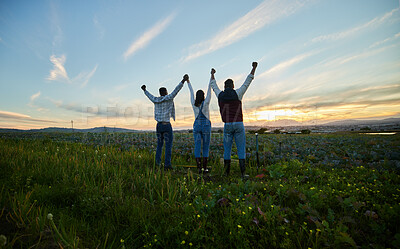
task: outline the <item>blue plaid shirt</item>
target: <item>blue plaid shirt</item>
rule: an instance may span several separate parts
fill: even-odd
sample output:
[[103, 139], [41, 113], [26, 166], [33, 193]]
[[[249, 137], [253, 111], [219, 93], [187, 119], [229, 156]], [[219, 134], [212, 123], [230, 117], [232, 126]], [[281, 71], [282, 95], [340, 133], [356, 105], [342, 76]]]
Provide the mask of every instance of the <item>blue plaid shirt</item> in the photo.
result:
[[157, 97], [154, 96], [146, 90], [144, 92], [147, 97], [154, 103], [155, 109], [154, 107], [154, 112], [155, 120], [158, 122], [170, 122], [170, 120], [171, 116], [175, 121], [175, 108], [173, 100], [177, 93], [181, 90], [183, 86], [183, 82], [180, 82], [177, 87], [176, 87], [172, 93], [165, 96], [161, 96]]

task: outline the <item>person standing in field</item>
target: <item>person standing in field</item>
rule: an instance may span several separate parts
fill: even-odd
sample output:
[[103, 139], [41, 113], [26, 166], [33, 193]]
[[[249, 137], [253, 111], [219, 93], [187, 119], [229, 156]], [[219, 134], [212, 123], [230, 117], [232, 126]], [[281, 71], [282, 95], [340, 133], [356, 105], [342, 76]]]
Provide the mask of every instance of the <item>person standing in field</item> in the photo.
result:
[[224, 150], [224, 164], [227, 176], [229, 175], [231, 163], [231, 154], [233, 139], [235, 139], [242, 178], [249, 177], [245, 173], [245, 155], [246, 157], [245, 146], [246, 141], [245, 132], [243, 121], [242, 102], [243, 95], [244, 95], [254, 78], [255, 71], [258, 65], [258, 62], [252, 62], [252, 69], [242, 86], [238, 89], [234, 90], [234, 83], [232, 79], [227, 79], [224, 84], [224, 91], [221, 91], [216, 83], [214, 75], [217, 72], [212, 68], [211, 75], [211, 80], [210, 84], [217, 97], [222, 120], [224, 123], [224, 136], [223, 140]]
[[[187, 80], [187, 84], [189, 88], [190, 92], [190, 98], [195, 117], [195, 120], [193, 126], [193, 133], [195, 145], [194, 153], [199, 174], [204, 173], [208, 173], [207, 165], [208, 165], [209, 150], [211, 135], [211, 124], [209, 114], [209, 106], [211, 98], [211, 86], [209, 82], [206, 98], [202, 90], [198, 90], [196, 93], [196, 97], [194, 96], [194, 92], [191, 84], [189, 80]], [[203, 148], [200, 147], [203, 143]]]
[[160, 96], [156, 97], [146, 90], [146, 85], [142, 85], [141, 88], [146, 96], [154, 103], [154, 116], [157, 123], [156, 129], [157, 141], [156, 157], [155, 160], [156, 165], [160, 165], [161, 161], [161, 157], [163, 145], [165, 140], [165, 159], [164, 170], [168, 170], [172, 169], [171, 162], [172, 147], [173, 137], [173, 132], [170, 120], [171, 116], [175, 122], [175, 108], [173, 100], [178, 93], [182, 88], [185, 81], [188, 81], [189, 77], [186, 73], [182, 80], [174, 90], [171, 94], [168, 94], [167, 89], [164, 87], [159, 88], [159, 92]]

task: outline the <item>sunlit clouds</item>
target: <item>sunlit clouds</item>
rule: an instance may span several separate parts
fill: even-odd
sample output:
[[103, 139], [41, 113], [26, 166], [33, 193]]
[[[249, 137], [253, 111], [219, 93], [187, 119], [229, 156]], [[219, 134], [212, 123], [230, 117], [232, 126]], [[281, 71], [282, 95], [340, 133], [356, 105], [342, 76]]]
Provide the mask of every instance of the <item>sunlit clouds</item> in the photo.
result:
[[51, 120], [40, 119], [34, 118], [28, 115], [19, 113], [4, 111], [0, 110], [0, 125], [2, 125], [3, 121], [12, 120], [27, 123], [35, 122], [38, 123], [48, 123], [57, 123]]
[[312, 42], [334, 41], [340, 40], [352, 35], [354, 35], [363, 31], [370, 28], [376, 28], [394, 16], [398, 17], [399, 13], [399, 8], [396, 8], [387, 13], [386, 12], [383, 16], [377, 17], [375, 18], [370, 21], [358, 26], [349, 29], [344, 31], [339, 32], [326, 35], [319, 36], [315, 38], [312, 39]]
[[242, 17], [219, 32], [212, 38], [194, 45], [190, 49], [190, 54], [183, 58], [183, 61], [188, 61], [212, 52], [225, 47], [246, 37], [267, 25], [271, 24], [281, 18], [283, 18], [292, 14], [302, 7], [306, 1], [292, 1], [287, 0], [283, 1], [265, 1]]
[[50, 58], [50, 60], [53, 64], [53, 68], [50, 72], [49, 77], [48, 75], [47, 80], [54, 81], [59, 81], [63, 82], [70, 83], [70, 80], [68, 75], [66, 71], [64, 66], [66, 59], [65, 55], [61, 55], [60, 57], [56, 57], [55, 55], [51, 55]]
[[53, 64], [53, 68], [50, 72], [49, 76], [46, 79], [50, 81], [56, 81], [71, 84], [73, 83], [78, 84], [82, 87], [86, 86], [96, 71], [98, 66], [97, 64], [91, 71], [87, 72], [83, 72], [79, 73], [75, 78], [70, 79], [64, 66], [66, 59], [65, 55], [61, 55], [60, 57], [56, 57], [55, 55], [51, 55], [50, 60]]
[[144, 48], [155, 38], [164, 31], [175, 17], [177, 13], [173, 13], [169, 15], [169, 16], [155, 24], [155, 25], [141, 35], [138, 39], [131, 43], [131, 44], [128, 49], [124, 52], [123, 56], [125, 60], [132, 56], [139, 50]]
[[[104, 126], [151, 130], [155, 128], [154, 107], [140, 88], [144, 83], [151, 93], [158, 96], [159, 87], [166, 87], [171, 93], [185, 73], [189, 74], [194, 90], [207, 90], [211, 68], [215, 68], [217, 84], [223, 90], [226, 78], [232, 78], [236, 89], [240, 87], [251, 70], [251, 62], [258, 61], [255, 77], [243, 98], [244, 125], [293, 124], [321, 124], [343, 119], [400, 117], [400, 12], [398, 0], [355, 0], [342, 3], [332, 0], [211, 1], [161, 1], [156, 4], [145, 1], [125, 1], [97, 3], [93, 1], [78, 2], [74, 1], [26, 1], [22, 9], [18, 3], [3, 3], [0, 9], [0, 94], [0, 127], [32, 128], [53, 126], [69, 127], [72, 119], [76, 129]], [[192, 128], [194, 120], [188, 89], [185, 85], [174, 100], [176, 111], [176, 121], [172, 121], [174, 129]], [[222, 127], [217, 97], [212, 91], [210, 114], [213, 127]]]

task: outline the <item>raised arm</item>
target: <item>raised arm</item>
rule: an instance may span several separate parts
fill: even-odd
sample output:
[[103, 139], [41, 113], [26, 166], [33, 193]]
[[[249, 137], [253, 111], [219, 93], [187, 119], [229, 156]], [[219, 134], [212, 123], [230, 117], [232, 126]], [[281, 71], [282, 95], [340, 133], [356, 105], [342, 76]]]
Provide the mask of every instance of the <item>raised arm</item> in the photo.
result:
[[236, 92], [240, 100], [244, 97], [243, 96], [247, 90], [251, 83], [254, 78], [255, 71], [258, 65], [258, 63], [257, 62], [253, 62], [252, 65], [252, 69], [250, 73], [247, 77], [245, 81], [240, 88], [236, 90]]
[[150, 100], [151, 101], [154, 103], [156, 102], [156, 97], [151, 94], [151, 93], [146, 90], [146, 85], [142, 85], [141, 88], [144, 92], [145, 94]]
[[[209, 83], [206, 96], [205, 100], [205, 104], [209, 105], [208, 104], [210, 103], [211, 97], [211, 83]], [[215, 82], [215, 79], [214, 80]]]
[[[144, 92], [149, 99], [154, 103], [159, 103], [173, 99], [178, 93], [182, 88], [185, 81], [189, 80], [189, 79], [188, 75], [185, 75], [182, 80], [174, 90], [171, 94], [165, 95], [167, 96], [156, 97], [151, 94], [146, 90], [144, 88]], [[143, 87], [142, 88], [143, 90]]]
[[177, 86], [171, 94], [164, 96], [164, 97], [163, 101], [170, 100], [174, 98], [182, 88], [185, 81], [189, 80], [188, 76], [186, 80], [185, 77]]
[[195, 101], [195, 99], [193, 89], [189, 80], [188, 79], [187, 83], [190, 93], [190, 100], [192, 105], [194, 105]]
[[218, 97], [218, 96], [221, 92], [221, 91], [218, 86], [215, 79], [214, 75], [216, 72], [214, 68], [212, 68], [211, 71], [211, 75], [210, 82], [209, 84], [215, 93], [217, 97]]

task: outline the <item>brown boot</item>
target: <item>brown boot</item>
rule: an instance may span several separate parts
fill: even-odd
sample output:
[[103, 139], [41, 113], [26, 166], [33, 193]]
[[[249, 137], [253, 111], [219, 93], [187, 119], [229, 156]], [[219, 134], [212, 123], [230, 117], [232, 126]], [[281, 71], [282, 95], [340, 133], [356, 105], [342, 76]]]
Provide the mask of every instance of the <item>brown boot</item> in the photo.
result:
[[202, 164], [201, 157], [197, 158], [196, 159], [196, 163], [199, 175], [200, 174], [202, 173]]
[[224, 160], [224, 164], [226, 176], [229, 176], [230, 170], [231, 160]]
[[209, 170], [207, 168], [208, 161], [208, 157], [203, 157], [203, 173], [205, 174], [209, 172]]

